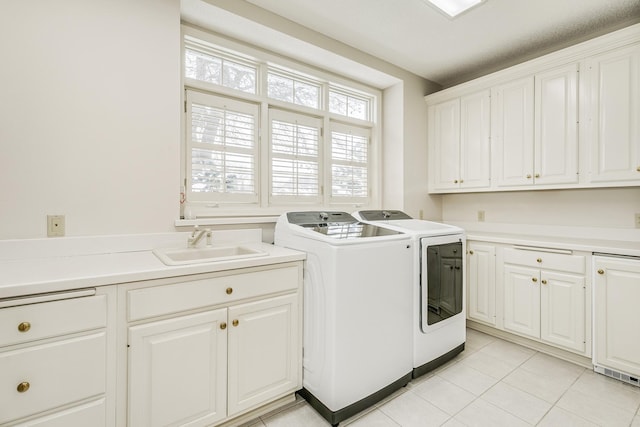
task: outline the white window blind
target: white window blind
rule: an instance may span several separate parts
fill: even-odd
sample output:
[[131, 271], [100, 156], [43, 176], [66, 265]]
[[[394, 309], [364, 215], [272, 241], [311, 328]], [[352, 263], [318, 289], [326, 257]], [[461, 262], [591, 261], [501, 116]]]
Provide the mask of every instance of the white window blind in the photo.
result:
[[334, 202], [356, 202], [367, 198], [369, 194], [369, 152], [370, 130], [352, 126], [334, 123], [331, 127], [331, 196]]
[[257, 137], [258, 121], [258, 105], [187, 90], [187, 149], [190, 160], [187, 164], [187, 199], [193, 201], [234, 202], [242, 203], [257, 202], [257, 182], [258, 172], [257, 165], [258, 141]]
[[271, 179], [270, 192], [271, 202], [316, 203], [320, 201], [321, 191], [320, 192], [321, 124], [321, 119], [275, 109], [269, 109], [270, 131], [270, 175]]

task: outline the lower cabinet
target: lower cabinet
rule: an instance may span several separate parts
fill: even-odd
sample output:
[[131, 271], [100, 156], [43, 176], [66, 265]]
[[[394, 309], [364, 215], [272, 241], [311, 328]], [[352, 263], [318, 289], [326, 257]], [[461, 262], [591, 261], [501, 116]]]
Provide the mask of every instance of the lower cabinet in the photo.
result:
[[593, 359], [594, 365], [601, 366], [616, 370], [636, 378], [640, 377], [640, 312], [638, 305], [640, 298], [640, 259], [618, 258], [603, 256], [594, 256], [594, 352]]
[[108, 392], [112, 374], [111, 368], [113, 361], [110, 350], [111, 334], [107, 326], [108, 307], [111, 303], [112, 288], [106, 287], [99, 291], [89, 289], [23, 297], [2, 301], [5, 308], [0, 308], [0, 425], [5, 426], [27, 425], [32, 426], [106, 426], [114, 421], [109, 411], [113, 408], [114, 396]]
[[506, 248], [504, 252], [503, 283], [504, 287], [504, 330], [538, 339], [554, 345], [582, 353], [586, 350], [585, 331], [586, 327], [585, 308], [586, 304], [585, 257], [578, 255]]
[[562, 249], [542, 248], [511, 244], [468, 240], [467, 245], [467, 296], [467, 318], [474, 322], [587, 357], [591, 356], [591, 306], [590, 279], [587, 275], [586, 265], [591, 258], [590, 253]]
[[468, 286], [467, 317], [472, 320], [481, 322], [492, 326], [496, 326], [495, 300], [496, 280], [495, 274], [496, 264], [496, 249], [494, 245], [476, 242], [468, 242], [467, 247], [467, 280]]
[[179, 317], [147, 324], [130, 328], [129, 335], [130, 350], [129, 359], [129, 426], [176, 425], [204, 425], [213, 423], [226, 417], [226, 389], [227, 341], [226, 324], [227, 317], [226, 308], [214, 311]]
[[[127, 328], [128, 356], [128, 405], [127, 425], [136, 427], [161, 425], [204, 426], [216, 425], [292, 393], [300, 388], [302, 380], [300, 296], [301, 265], [294, 264], [284, 268], [261, 271], [257, 269], [240, 273], [214, 276], [192, 281], [128, 290], [129, 318], [155, 316], [147, 320], [130, 323]], [[174, 295], [174, 300], [167, 300], [168, 295]], [[154, 321], [156, 314], [163, 318]]]

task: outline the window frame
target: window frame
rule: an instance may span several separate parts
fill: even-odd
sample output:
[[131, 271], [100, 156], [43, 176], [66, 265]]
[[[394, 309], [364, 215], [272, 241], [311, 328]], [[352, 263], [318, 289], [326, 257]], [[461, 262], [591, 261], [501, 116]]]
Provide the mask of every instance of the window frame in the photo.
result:
[[[381, 116], [382, 94], [381, 90], [336, 74], [289, 59], [260, 48], [235, 41], [183, 23], [181, 35], [181, 92], [185, 110], [181, 115], [182, 132], [181, 153], [181, 202], [186, 201], [198, 218], [235, 217], [257, 217], [274, 216], [290, 210], [310, 210], [333, 209], [350, 212], [357, 209], [374, 209], [380, 207], [381, 184]], [[195, 201], [193, 195], [188, 194], [188, 179], [191, 171], [187, 170], [191, 152], [188, 146], [190, 127], [187, 116], [187, 91], [202, 92], [210, 95], [256, 104], [259, 110], [258, 157], [255, 164], [259, 174], [256, 178], [256, 197], [254, 201], [225, 198]], [[271, 197], [271, 146], [269, 114], [271, 109], [276, 109], [313, 117], [321, 122], [320, 168], [320, 196], [311, 200], [302, 200], [298, 197], [287, 198], [283, 196]], [[331, 197], [331, 153], [328, 141], [332, 127], [335, 123], [369, 130], [371, 135], [368, 150], [368, 198]], [[217, 52], [221, 52], [235, 60], [239, 59], [256, 65], [257, 73], [255, 94], [185, 77], [185, 39], [195, 40]], [[267, 94], [267, 74], [269, 70], [306, 82], [318, 83], [320, 89], [319, 109], [269, 98]], [[370, 121], [353, 118], [329, 112], [329, 94], [330, 90], [351, 93], [355, 96], [370, 99], [369, 109]]]

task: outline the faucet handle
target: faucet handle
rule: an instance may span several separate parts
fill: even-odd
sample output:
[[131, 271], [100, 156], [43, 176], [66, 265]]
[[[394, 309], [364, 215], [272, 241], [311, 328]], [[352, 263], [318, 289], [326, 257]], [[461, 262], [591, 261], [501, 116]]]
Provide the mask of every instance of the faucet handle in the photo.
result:
[[196, 234], [199, 230], [199, 226], [197, 225], [195, 225], [192, 233], [192, 237], [195, 237]]

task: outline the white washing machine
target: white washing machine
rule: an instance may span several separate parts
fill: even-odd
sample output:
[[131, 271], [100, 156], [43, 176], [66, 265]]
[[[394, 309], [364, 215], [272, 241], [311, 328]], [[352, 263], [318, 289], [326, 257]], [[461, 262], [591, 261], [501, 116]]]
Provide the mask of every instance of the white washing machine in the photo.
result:
[[354, 217], [364, 222], [411, 235], [413, 240], [414, 266], [412, 281], [413, 295], [413, 377], [416, 378], [448, 361], [464, 350], [466, 335], [465, 295], [466, 241], [464, 230], [458, 227], [440, 223], [415, 219], [400, 211], [394, 210], [364, 210], [353, 213]]
[[370, 406], [408, 383], [412, 377], [412, 359], [410, 349], [412, 345], [412, 299], [411, 278], [413, 262], [413, 241], [408, 234], [357, 221], [350, 214], [342, 212], [291, 212], [281, 216], [276, 223], [274, 239], [276, 245], [307, 252], [304, 271], [304, 326], [303, 389], [298, 393], [334, 426], [343, 420]]

